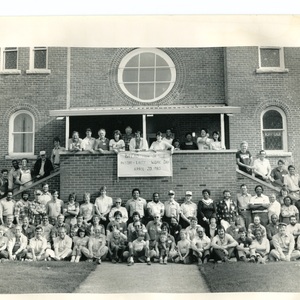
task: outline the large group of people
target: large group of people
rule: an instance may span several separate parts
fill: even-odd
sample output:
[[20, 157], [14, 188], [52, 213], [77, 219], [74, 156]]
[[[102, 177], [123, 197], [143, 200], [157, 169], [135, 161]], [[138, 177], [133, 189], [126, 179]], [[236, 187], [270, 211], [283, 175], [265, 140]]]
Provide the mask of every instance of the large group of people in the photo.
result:
[[173, 190], [168, 191], [165, 201], [161, 201], [161, 195], [155, 191], [151, 201], [142, 198], [140, 188], [134, 188], [131, 193], [131, 198], [123, 203], [121, 198], [112, 199], [108, 194], [107, 188], [103, 185], [99, 190], [99, 195], [92, 203], [90, 193], [86, 192], [80, 200], [75, 193], [70, 194], [67, 201], [59, 200], [59, 192], [55, 190], [50, 192], [48, 183], [43, 183], [41, 190], [35, 188], [33, 198], [26, 189], [22, 193], [20, 199], [14, 199], [10, 190], [0, 203], [0, 255], [1, 261], [9, 260], [30, 261], [53, 260], [57, 261], [66, 260], [76, 263], [83, 261], [100, 263], [105, 260], [115, 263], [124, 262], [130, 266], [137, 262], [149, 265], [153, 263], [167, 264], [167, 262], [202, 265], [210, 261], [219, 262], [255, 262], [263, 264], [269, 261], [287, 261], [300, 259], [300, 234], [299, 211], [290, 196], [286, 195], [282, 201], [274, 194], [266, 196], [262, 185], [256, 185], [253, 195], [249, 194], [246, 184], [241, 185], [241, 190], [234, 201], [230, 190], [224, 190], [222, 199], [216, 200], [211, 199], [211, 190], [203, 189], [199, 202], [193, 201], [193, 191], [186, 191], [183, 199], [177, 198]]

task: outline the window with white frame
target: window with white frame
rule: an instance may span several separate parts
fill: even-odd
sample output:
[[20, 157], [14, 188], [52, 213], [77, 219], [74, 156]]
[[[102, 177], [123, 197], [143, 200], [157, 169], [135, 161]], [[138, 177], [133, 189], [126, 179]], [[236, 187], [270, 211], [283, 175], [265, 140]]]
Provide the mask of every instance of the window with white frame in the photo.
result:
[[2, 70], [17, 70], [18, 68], [18, 51], [17, 47], [5, 47], [1, 53], [2, 59], [1, 58], [2, 64]]
[[285, 68], [284, 57], [284, 51], [282, 47], [260, 47], [258, 48], [259, 60], [259, 68], [255, 71], [260, 72], [288, 72], [288, 69]]
[[28, 111], [23, 110], [15, 113], [11, 116], [9, 126], [9, 155], [16, 155], [20, 154], [25, 155], [25, 154], [29, 155], [34, 153], [34, 143], [35, 127], [35, 123], [34, 116]]
[[275, 107], [269, 107], [263, 111], [261, 116], [262, 134], [262, 149], [266, 150], [275, 151], [287, 151], [287, 133], [286, 116], [284, 112], [280, 108], [273, 106]]
[[124, 57], [119, 66], [118, 73], [118, 83], [123, 92], [132, 99], [142, 102], [153, 102], [161, 99], [169, 93], [175, 84], [176, 76], [176, 71], [174, 63], [166, 53], [158, 49], [152, 48], [141, 48], [132, 51]]
[[48, 57], [47, 48], [45, 47], [34, 47], [33, 49], [32, 47], [31, 68], [32, 69], [47, 69], [48, 67]]

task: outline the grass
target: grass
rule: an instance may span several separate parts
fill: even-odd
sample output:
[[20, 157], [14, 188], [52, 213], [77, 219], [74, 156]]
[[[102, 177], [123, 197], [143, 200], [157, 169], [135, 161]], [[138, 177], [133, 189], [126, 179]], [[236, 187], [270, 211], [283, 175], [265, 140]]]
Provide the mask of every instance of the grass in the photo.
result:
[[68, 262], [5, 262], [0, 264], [0, 272], [1, 276], [0, 285], [0, 294], [17, 294], [40, 293], [72, 293], [79, 285], [97, 266], [92, 263], [83, 263], [75, 264]]
[[270, 262], [264, 265], [258, 264], [238, 262], [236, 263], [217, 264], [209, 263], [200, 267], [200, 270], [211, 292], [219, 293], [228, 292], [287, 292], [296, 293], [300, 292], [300, 286], [297, 279], [300, 278], [300, 261], [295, 261], [293, 262]]

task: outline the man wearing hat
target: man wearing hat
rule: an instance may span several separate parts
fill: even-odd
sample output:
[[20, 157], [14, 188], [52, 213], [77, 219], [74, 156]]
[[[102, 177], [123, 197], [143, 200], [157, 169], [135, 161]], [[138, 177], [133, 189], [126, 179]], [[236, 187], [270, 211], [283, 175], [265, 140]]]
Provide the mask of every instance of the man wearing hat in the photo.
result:
[[193, 202], [192, 201], [192, 193], [191, 191], [187, 191], [186, 190], [184, 203], [181, 204], [181, 214], [180, 223], [183, 229], [189, 226], [191, 222], [190, 223], [190, 219], [197, 216], [197, 205]]
[[85, 151], [89, 151], [90, 153], [94, 153], [94, 147], [96, 139], [93, 137], [92, 136], [92, 132], [90, 128], [87, 128], [86, 131], [86, 136], [82, 141], [81, 146], [84, 152]]
[[179, 223], [180, 213], [180, 206], [178, 202], [176, 201], [175, 200], [175, 192], [172, 190], [171, 189], [168, 193], [168, 195], [169, 199], [164, 203], [165, 207], [165, 212], [164, 221], [168, 223], [170, 226], [171, 222], [171, 218], [174, 217], [176, 218]]
[[52, 163], [50, 159], [46, 157], [46, 151], [42, 150], [41, 152], [40, 150], [40, 158], [38, 159], [34, 165], [34, 175], [35, 175], [37, 179], [41, 179], [50, 175], [50, 174], [54, 169]]
[[273, 236], [273, 239], [272, 239], [275, 249], [271, 250], [269, 257], [271, 261], [288, 261], [295, 260], [299, 258], [300, 258], [300, 252], [299, 250], [295, 250], [295, 241], [293, 235], [290, 234], [286, 232], [286, 228], [287, 224], [283, 223], [279, 223], [279, 232]]

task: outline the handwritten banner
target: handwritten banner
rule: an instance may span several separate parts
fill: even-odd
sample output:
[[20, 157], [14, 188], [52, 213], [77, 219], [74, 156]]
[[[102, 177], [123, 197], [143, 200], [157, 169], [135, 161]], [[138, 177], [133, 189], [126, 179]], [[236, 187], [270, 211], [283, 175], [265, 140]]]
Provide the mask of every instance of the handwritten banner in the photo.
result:
[[118, 177], [159, 177], [172, 176], [173, 173], [172, 168], [172, 157], [170, 152], [166, 151], [156, 152], [148, 151], [142, 152], [118, 152]]

